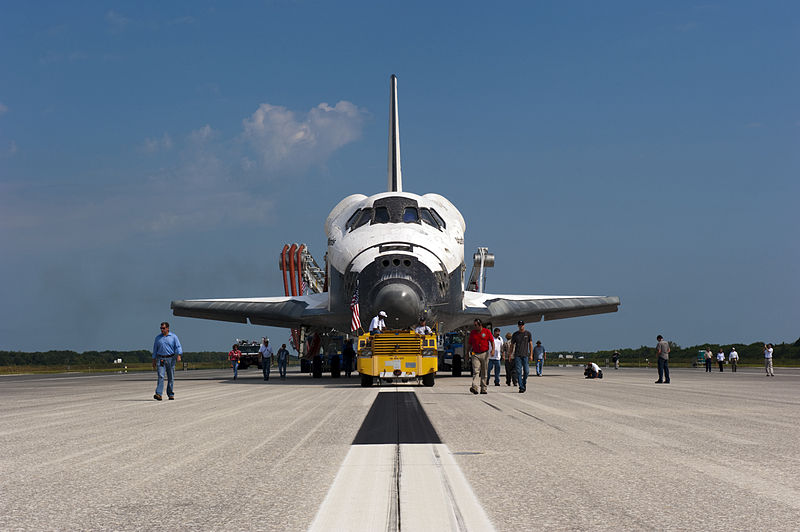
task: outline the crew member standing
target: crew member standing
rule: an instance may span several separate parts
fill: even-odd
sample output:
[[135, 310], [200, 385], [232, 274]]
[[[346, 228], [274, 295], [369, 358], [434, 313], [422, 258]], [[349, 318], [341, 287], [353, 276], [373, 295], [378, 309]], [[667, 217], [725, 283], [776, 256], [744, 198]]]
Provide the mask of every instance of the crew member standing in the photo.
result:
[[152, 360], [153, 369], [157, 370], [158, 379], [154, 399], [161, 401], [162, 397], [165, 375], [167, 379], [167, 393], [169, 400], [174, 400], [174, 370], [176, 362], [181, 362], [182, 347], [177, 336], [169, 331], [169, 322], [162, 322], [160, 327], [161, 333], [155, 338], [152, 356]]
[[489, 366], [487, 380], [491, 380], [492, 372], [493, 368], [495, 376], [494, 378], [495, 386], [500, 386], [500, 365], [501, 355], [504, 346], [504, 342], [500, 334], [500, 329], [496, 327], [493, 331], [494, 335], [493, 339], [494, 347], [493, 353], [489, 359]]
[[773, 365], [773, 354], [774, 350], [773, 348], [773, 344], [769, 343], [764, 346], [765, 368], [767, 376], [774, 376]]
[[505, 364], [506, 378], [507, 387], [513, 384], [514, 388], [518, 386], [518, 382], [512, 349], [511, 341], [512, 337], [512, 333], [507, 333], [503, 352]]
[[241, 357], [241, 353], [239, 349], [237, 344], [234, 344], [231, 351], [227, 354], [230, 362], [233, 369], [234, 376], [234, 380], [236, 380], [238, 375], [238, 367]]
[[345, 343], [343, 350], [343, 359], [345, 367], [345, 373], [346, 377], [350, 377], [352, 372], [353, 366], [353, 362], [356, 358], [356, 353], [354, 347], [354, 339], [350, 338]]
[[529, 363], [533, 361], [533, 351], [532, 336], [530, 332], [525, 330], [525, 324], [521, 319], [518, 323], [518, 330], [512, 336], [511, 342], [512, 344], [512, 353], [515, 358], [515, 365], [519, 387], [519, 393], [525, 393], [527, 384], [527, 380], [529, 373]]
[[546, 359], [546, 353], [545, 348], [541, 345], [541, 341], [537, 341], [536, 345], [533, 349], [533, 354], [536, 361], [536, 370], [537, 376], [541, 377], [543, 369], [543, 364]]
[[619, 369], [619, 363], [620, 355], [618, 351], [615, 351], [612, 356], [612, 360], [614, 365], [614, 369], [617, 370]]
[[656, 352], [658, 359], [658, 380], [654, 383], [670, 383], [669, 369], [668, 365], [670, 349], [668, 342], [663, 339], [662, 335], [657, 335], [657, 342]]
[[494, 344], [491, 331], [483, 326], [480, 319], [474, 319], [473, 328], [468, 338], [468, 348], [472, 354], [473, 381], [469, 391], [474, 394], [487, 394], [487, 373], [488, 359], [494, 348]]
[[269, 341], [265, 336], [262, 340], [262, 344], [259, 350], [260, 356], [261, 354], [262, 371], [265, 381], [268, 381], [270, 375], [273, 351], [269, 345]]
[[372, 319], [370, 323], [369, 330], [370, 334], [379, 334], [384, 330], [385, 326], [384, 318], [388, 317], [385, 311], [380, 311], [377, 316]]
[[719, 369], [720, 372], [723, 372], [723, 368], [725, 361], [725, 357], [724, 352], [722, 347], [720, 347], [718, 352], [716, 356]]
[[414, 329], [416, 334], [423, 335], [432, 334], [432, 329], [426, 325], [426, 318], [420, 318], [418, 326]]
[[737, 368], [738, 364], [739, 356], [733, 345], [729, 354], [729, 362], [731, 365], [732, 372], [737, 372]]
[[281, 348], [277, 351], [277, 358], [279, 373], [281, 379], [286, 379], [287, 366], [288, 362], [289, 352], [286, 348], [286, 344], [282, 344]]

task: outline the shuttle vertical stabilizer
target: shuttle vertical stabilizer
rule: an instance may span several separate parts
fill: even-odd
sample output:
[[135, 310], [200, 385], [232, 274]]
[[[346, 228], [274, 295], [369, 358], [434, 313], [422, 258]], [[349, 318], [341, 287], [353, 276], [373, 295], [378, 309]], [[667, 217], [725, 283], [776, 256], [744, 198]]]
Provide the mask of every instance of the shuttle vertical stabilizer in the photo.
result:
[[402, 192], [402, 184], [400, 152], [399, 125], [397, 99], [397, 76], [391, 75], [391, 87], [389, 131], [388, 162], [388, 192]]

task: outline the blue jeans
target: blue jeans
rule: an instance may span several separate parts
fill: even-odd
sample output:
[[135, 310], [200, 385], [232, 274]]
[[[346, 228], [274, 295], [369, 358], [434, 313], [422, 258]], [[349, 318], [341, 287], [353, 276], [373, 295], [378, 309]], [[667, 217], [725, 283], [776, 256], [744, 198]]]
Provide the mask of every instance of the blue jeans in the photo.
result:
[[526, 390], [527, 380], [529, 373], [529, 361], [527, 356], [523, 356], [521, 357], [515, 357], [516, 370], [518, 379], [519, 387], [520, 390]]
[[542, 374], [543, 364], [543, 360], [544, 359], [540, 358], [536, 360], [536, 371], [537, 375], [541, 376]]
[[155, 393], [158, 395], [162, 395], [164, 387], [164, 379], [167, 378], [167, 396], [172, 397], [174, 394], [174, 370], [176, 362], [176, 356], [166, 358], [157, 357], [156, 364], [158, 379]]
[[488, 362], [489, 363], [488, 368], [487, 385], [491, 378], [493, 367], [495, 372], [495, 384], [499, 386], [500, 380], [500, 359], [489, 359]]
[[271, 357], [267, 357], [269, 358], [262, 358], [262, 369], [263, 375], [265, 380], [268, 380], [270, 375], [271, 363]]
[[236, 379], [238, 375], [238, 368], [239, 362], [237, 361], [232, 361], [232, 365], [234, 374], [234, 379]]
[[670, 382], [668, 362], [668, 359], [664, 359], [660, 357], [658, 359], [658, 380], [665, 382]]
[[286, 376], [287, 364], [287, 359], [282, 359], [278, 358], [278, 364], [279, 374], [281, 378], [285, 378]]

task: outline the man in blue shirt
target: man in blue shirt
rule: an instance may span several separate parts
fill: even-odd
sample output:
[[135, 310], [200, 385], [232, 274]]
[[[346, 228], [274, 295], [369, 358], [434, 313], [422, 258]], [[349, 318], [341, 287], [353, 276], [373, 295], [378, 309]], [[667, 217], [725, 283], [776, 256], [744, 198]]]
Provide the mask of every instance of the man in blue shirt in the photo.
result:
[[158, 378], [154, 399], [161, 401], [164, 384], [165, 374], [168, 380], [167, 387], [167, 393], [169, 400], [174, 400], [174, 371], [177, 357], [177, 362], [181, 362], [182, 347], [177, 336], [169, 332], [169, 323], [161, 322], [161, 333], [155, 338], [152, 356], [153, 362], [153, 369], [157, 370]]

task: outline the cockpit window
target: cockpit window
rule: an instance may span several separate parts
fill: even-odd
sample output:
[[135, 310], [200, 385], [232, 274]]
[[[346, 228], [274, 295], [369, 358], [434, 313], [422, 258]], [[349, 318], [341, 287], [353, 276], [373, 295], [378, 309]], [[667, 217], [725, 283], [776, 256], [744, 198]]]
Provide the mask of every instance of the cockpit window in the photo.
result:
[[385, 207], [375, 207], [375, 214], [373, 223], [377, 224], [380, 223], [387, 223], [390, 221], [389, 210]]
[[350, 229], [358, 218], [359, 215], [361, 211], [361, 209], [357, 209], [351, 216], [346, 223], [345, 228], [346, 229]]
[[415, 207], [406, 207], [403, 214], [403, 223], [415, 223], [419, 222], [419, 218], [418, 209]]
[[429, 209], [423, 207], [420, 211], [422, 221], [435, 228], [440, 229], [436, 221], [432, 215]]
[[443, 229], [446, 229], [446, 224], [442, 217], [435, 211], [436, 210], [431, 208], [430, 210], [432, 215]]
[[367, 223], [371, 221], [372, 215], [372, 208], [364, 208], [360, 217], [356, 223], [354, 224], [353, 229], [359, 228]]

